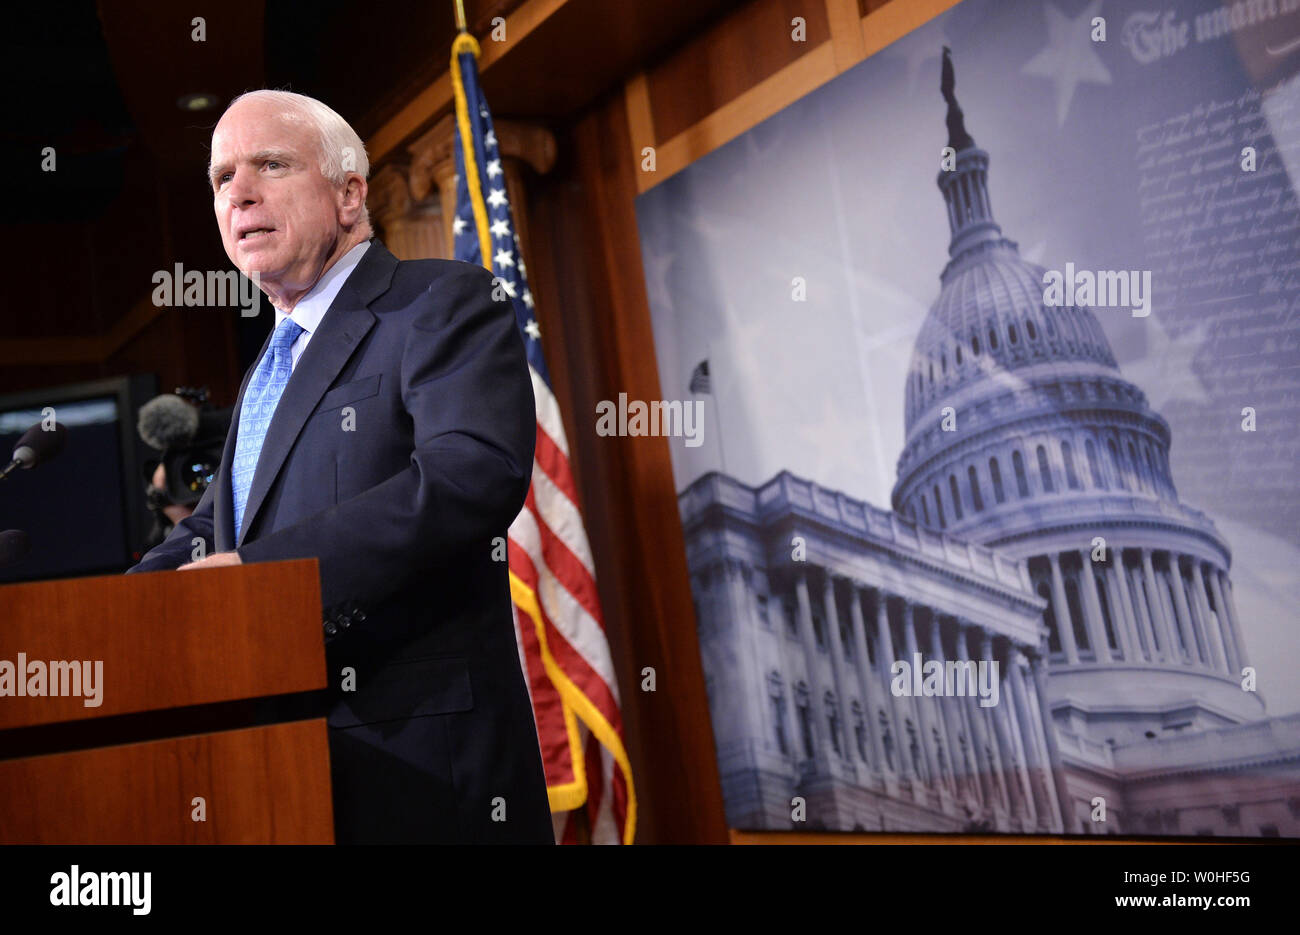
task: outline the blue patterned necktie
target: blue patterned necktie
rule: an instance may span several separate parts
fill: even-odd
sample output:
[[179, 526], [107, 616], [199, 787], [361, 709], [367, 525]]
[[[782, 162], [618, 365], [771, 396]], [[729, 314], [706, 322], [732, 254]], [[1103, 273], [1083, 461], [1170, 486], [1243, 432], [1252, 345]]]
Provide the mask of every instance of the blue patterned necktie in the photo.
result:
[[262, 358], [246, 389], [241, 409], [236, 445], [232, 467], [232, 485], [235, 531], [235, 542], [239, 541], [244, 512], [266, 434], [277, 406], [292, 373], [291, 347], [304, 329], [287, 316], [276, 328], [267, 351]]

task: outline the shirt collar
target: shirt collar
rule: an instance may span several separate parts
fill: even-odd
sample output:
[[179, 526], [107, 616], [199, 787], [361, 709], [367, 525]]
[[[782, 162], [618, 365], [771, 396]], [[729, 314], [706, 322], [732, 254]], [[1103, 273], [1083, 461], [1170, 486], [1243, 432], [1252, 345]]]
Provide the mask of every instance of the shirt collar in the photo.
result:
[[344, 284], [370, 246], [368, 239], [357, 245], [341, 257], [324, 273], [313, 287], [296, 305], [292, 312], [288, 314], [275, 308], [275, 323], [277, 327], [286, 317], [290, 317], [309, 334], [315, 331]]

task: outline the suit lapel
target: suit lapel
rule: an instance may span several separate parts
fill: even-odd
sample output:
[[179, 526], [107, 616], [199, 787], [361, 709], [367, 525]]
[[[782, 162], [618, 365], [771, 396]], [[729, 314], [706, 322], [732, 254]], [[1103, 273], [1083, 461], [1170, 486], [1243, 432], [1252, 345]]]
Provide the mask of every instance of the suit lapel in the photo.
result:
[[[375, 319], [367, 306], [388, 289], [398, 260], [377, 240], [372, 240], [371, 245], [330, 306], [298, 362], [279, 402], [265, 436], [245, 508], [241, 536], [235, 546], [242, 545], [303, 427], [326, 391], [333, 383], [355, 349], [373, 326]], [[227, 438], [227, 454], [233, 456], [233, 437], [237, 432], [239, 409], [232, 415], [237, 430]], [[233, 510], [228, 507], [231, 530], [233, 534]], [[224, 487], [229, 488], [228, 473]]]

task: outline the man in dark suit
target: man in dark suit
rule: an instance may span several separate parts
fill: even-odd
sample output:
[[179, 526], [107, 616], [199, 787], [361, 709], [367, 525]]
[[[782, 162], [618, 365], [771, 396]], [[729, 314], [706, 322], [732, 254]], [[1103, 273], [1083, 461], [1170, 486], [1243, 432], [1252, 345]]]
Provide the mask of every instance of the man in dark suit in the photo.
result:
[[[551, 842], [553, 838], [537, 735], [516, 648], [506, 566], [495, 545], [522, 506], [529, 485], [535, 441], [534, 401], [522, 343], [509, 302], [495, 301], [491, 273], [470, 264], [432, 260], [400, 262], [372, 236], [365, 205], [368, 167], [363, 145], [344, 120], [320, 102], [293, 93], [260, 91], [232, 102], [213, 134], [210, 170], [218, 225], [231, 262], [258, 281], [276, 309], [276, 327], [241, 387], [218, 473], [196, 507], [131, 573], [311, 557], [319, 560], [331, 697], [329, 724], [336, 840], [350, 842]], [[196, 539], [212, 554], [192, 562]], [[274, 626], [276, 607], [266, 608], [267, 626]]]

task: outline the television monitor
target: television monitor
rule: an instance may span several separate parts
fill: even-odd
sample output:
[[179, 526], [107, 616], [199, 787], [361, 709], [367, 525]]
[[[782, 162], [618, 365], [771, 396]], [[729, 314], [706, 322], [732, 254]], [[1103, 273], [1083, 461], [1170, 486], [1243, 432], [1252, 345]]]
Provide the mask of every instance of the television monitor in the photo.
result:
[[156, 394], [157, 380], [154, 375], [133, 375], [0, 396], [0, 456], [7, 465], [18, 438], [52, 409], [54, 418], [67, 429], [66, 444], [60, 455], [31, 469], [16, 469], [0, 482], [0, 530], [20, 529], [28, 533], [30, 548], [26, 555], [0, 569], [0, 583], [122, 572], [136, 562], [152, 522], [145, 498], [145, 464], [154, 452], [139, 439], [135, 423], [139, 408]]

